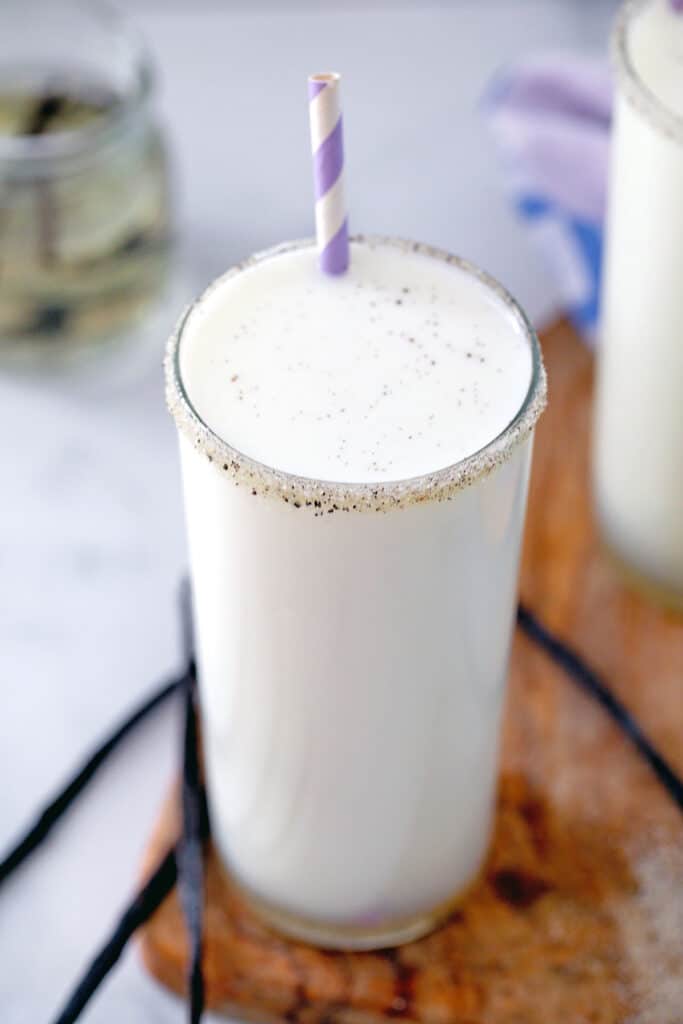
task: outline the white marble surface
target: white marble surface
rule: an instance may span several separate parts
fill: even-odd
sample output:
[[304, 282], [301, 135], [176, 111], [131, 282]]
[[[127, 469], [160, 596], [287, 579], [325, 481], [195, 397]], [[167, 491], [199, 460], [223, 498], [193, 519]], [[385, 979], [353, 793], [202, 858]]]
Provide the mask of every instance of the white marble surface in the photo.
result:
[[[188, 263], [195, 285], [255, 248], [312, 230], [304, 74], [311, 68], [336, 67], [344, 73], [349, 195], [353, 228], [412, 236], [460, 251], [497, 274], [540, 319], [553, 309], [552, 290], [503, 197], [498, 173], [476, 103], [493, 70], [512, 57], [544, 46], [602, 46], [611, 4], [546, 0], [476, 0], [447, 3], [205, 4], [192, 14], [188, 4], [128, 2], [150, 39], [163, 76], [162, 107], [177, 158]], [[173, 427], [163, 409], [159, 356], [166, 327], [161, 325], [141, 369], [127, 381], [25, 378], [0, 373], [0, 429], [4, 486], [0, 506], [0, 695], [0, 841], [8, 842], [40, 801], [119, 714], [177, 663], [179, 648], [173, 595], [186, 558]], [[133, 886], [145, 838], [175, 763], [178, 723], [169, 707], [115, 758], [57, 835], [0, 893], [0, 1018], [4, 1024], [48, 1022]], [[83, 1017], [90, 1024], [173, 1024], [184, 1019], [182, 1005], [145, 978], [134, 952], [129, 953]]]

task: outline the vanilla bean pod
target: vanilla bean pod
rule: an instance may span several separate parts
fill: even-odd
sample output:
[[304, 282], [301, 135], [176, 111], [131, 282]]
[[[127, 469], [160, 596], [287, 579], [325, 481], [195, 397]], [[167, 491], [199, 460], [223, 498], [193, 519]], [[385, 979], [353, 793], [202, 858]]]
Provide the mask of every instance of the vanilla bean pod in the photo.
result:
[[121, 916], [110, 937], [93, 959], [53, 1024], [74, 1024], [101, 983], [116, 963], [130, 938], [140, 925], [147, 921], [173, 888], [177, 878], [176, 849], [171, 849]]
[[[204, 901], [204, 841], [208, 834], [208, 820], [205, 791], [200, 764], [197, 708], [196, 675], [190, 674], [185, 690], [185, 714], [182, 747], [182, 785], [181, 790], [182, 832], [177, 848], [178, 892], [188, 935], [189, 957], [187, 979], [189, 1024], [199, 1024], [204, 1006], [204, 984], [202, 968]], [[181, 584], [180, 599], [184, 631], [183, 643], [189, 665], [194, 665], [194, 642], [191, 588], [186, 578]]]
[[0, 862], [0, 886], [43, 841], [89, 783], [100, 767], [118, 746], [131, 732], [185, 683], [189, 673], [186, 668], [182, 675], [167, 682], [141, 703], [87, 758], [82, 765], [55, 796], [49, 801], [37, 815], [33, 823]]
[[190, 683], [186, 689], [186, 706], [183, 753], [182, 806], [182, 835], [177, 846], [178, 890], [188, 935], [189, 959], [187, 980], [189, 1020], [190, 1024], [199, 1024], [204, 1006], [204, 986], [202, 966], [204, 902], [204, 840], [208, 831], [206, 800], [199, 760], [196, 700], [196, 686]]
[[527, 636], [540, 647], [577, 683], [594, 699], [601, 705], [629, 739], [633, 745], [650, 766], [675, 803], [683, 811], [683, 781], [649, 740], [635, 718], [595, 671], [591, 669], [581, 656], [547, 629], [528, 608], [520, 604], [518, 611], [518, 623]]

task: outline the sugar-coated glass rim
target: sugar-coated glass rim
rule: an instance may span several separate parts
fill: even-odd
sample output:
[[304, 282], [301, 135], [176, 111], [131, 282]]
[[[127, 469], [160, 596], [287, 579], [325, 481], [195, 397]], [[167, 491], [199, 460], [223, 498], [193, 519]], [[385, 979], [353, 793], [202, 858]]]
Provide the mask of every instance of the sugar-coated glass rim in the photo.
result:
[[372, 482], [341, 482], [300, 476], [263, 464], [239, 451], [215, 433], [194, 408], [183, 383], [180, 365], [180, 352], [186, 326], [194, 311], [223, 283], [244, 270], [284, 253], [316, 246], [314, 238], [287, 242], [256, 254], [215, 280], [183, 314], [168, 344], [165, 365], [167, 403], [179, 429], [216, 467], [256, 493], [269, 494], [297, 507], [310, 507], [317, 515], [327, 511], [371, 510], [382, 511], [388, 508], [432, 500], [446, 500], [456, 491], [468, 486], [506, 460], [515, 446], [529, 436], [546, 403], [546, 374], [536, 333], [520, 306], [496, 280], [474, 265], [443, 250], [397, 238], [378, 236], [353, 236], [350, 241], [375, 246], [391, 246], [409, 252], [417, 252], [457, 267], [479, 280], [499, 298], [521, 328], [531, 350], [532, 368], [528, 390], [518, 411], [508, 425], [484, 447], [453, 464], [429, 473], [410, 478]]
[[76, 0], [76, 5], [82, 8], [84, 16], [97, 23], [114, 37], [124, 40], [129, 49], [133, 78], [130, 88], [120, 95], [121, 101], [98, 117], [75, 130], [37, 136], [0, 136], [0, 162], [4, 162], [20, 173], [33, 174], [50, 173], [50, 165], [86, 158], [105, 144], [146, 106], [155, 85], [154, 66], [148, 49], [141, 35], [126, 17], [106, 0], [88, 0], [87, 6], [82, 0]]
[[[634, 21], [647, 7], [652, 5], [657, 0], [626, 0], [617, 15], [612, 34], [612, 55], [618, 77], [618, 82], [629, 102], [644, 115], [659, 132], [683, 144], [683, 117], [672, 110], [652, 91], [639, 73], [633, 62], [630, 47], [630, 32]], [[683, 12], [679, 16], [683, 18]]]

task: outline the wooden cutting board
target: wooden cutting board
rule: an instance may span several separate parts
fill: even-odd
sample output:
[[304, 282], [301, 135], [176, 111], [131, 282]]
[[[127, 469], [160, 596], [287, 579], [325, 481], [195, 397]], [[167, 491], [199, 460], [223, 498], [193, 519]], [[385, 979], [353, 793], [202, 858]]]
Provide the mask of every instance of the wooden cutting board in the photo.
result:
[[[327, 953], [273, 935], [250, 913], [221, 871], [212, 848], [208, 853], [205, 970], [208, 1005], [241, 1018], [307, 1024], [373, 1024], [387, 1017], [432, 1024], [675, 1024], [683, 1022], [683, 815], [607, 715], [518, 631], [514, 645], [495, 840], [483, 876], [462, 906], [437, 933], [397, 950], [354, 954]], [[626, 588], [597, 542], [589, 501], [588, 468], [592, 358], [565, 323], [546, 333], [544, 347], [550, 382], [550, 403], [538, 430], [522, 576], [522, 598], [546, 625], [577, 648], [604, 675], [678, 772], [683, 774], [683, 619], [661, 610]], [[142, 956], [151, 974], [180, 994], [184, 989], [186, 947], [178, 900], [173, 892], [141, 933]], [[153, 834], [144, 869], [149, 872], [177, 837], [177, 802], [171, 797]]]

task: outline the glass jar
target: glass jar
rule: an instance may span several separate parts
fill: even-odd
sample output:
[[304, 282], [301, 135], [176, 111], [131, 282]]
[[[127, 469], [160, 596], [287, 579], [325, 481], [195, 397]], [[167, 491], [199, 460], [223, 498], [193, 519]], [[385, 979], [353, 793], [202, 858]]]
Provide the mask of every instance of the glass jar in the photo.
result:
[[75, 0], [5, 0], [0, 10], [0, 345], [1, 361], [62, 360], [121, 336], [152, 307], [167, 279], [171, 242], [171, 220], [167, 160], [163, 140], [150, 110], [155, 80], [148, 56], [139, 38], [119, 15], [102, 4]]

